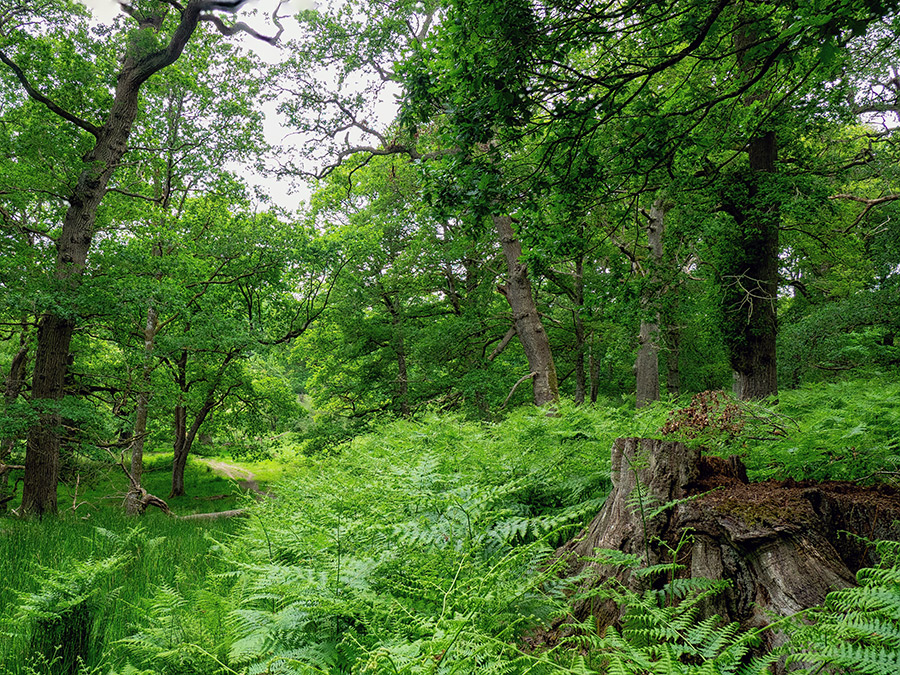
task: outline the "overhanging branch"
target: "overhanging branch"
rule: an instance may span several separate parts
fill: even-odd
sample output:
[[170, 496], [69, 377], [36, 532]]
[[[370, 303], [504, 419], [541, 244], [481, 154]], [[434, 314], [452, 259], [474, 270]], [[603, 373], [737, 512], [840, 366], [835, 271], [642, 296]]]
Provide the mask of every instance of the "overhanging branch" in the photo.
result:
[[52, 112], [63, 119], [92, 134], [95, 138], [99, 138], [100, 128], [63, 108], [34, 87], [20, 67], [2, 51], [0, 51], [0, 61], [10, 68], [31, 99], [43, 105]]

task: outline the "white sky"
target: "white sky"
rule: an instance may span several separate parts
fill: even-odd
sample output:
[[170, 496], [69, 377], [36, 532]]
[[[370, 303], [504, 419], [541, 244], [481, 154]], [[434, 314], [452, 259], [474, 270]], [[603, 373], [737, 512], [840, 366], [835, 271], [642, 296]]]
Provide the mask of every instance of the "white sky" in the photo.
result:
[[[295, 211], [302, 202], [308, 201], [311, 193], [310, 188], [294, 181], [282, 180], [260, 175], [241, 166], [229, 167], [243, 177], [250, 186], [262, 188], [269, 196], [275, 204], [291, 212]], [[249, 0], [238, 13], [239, 19], [264, 34], [271, 33], [275, 30], [269, 18], [278, 4], [278, 0]], [[267, 141], [274, 146], [282, 145], [291, 133], [291, 129], [285, 127], [279, 119], [272, 104], [264, 111], [265, 117], [264, 127]], [[96, 20], [102, 23], [110, 23], [121, 11], [118, 0], [79, 0], [90, 9]], [[243, 40], [244, 45], [252, 49], [266, 62], [274, 63], [283, 57], [280, 49], [257, 40]], [[308, 9], [316, 9], [317, 3], [313, 0], [287, 0], [279, 10], [279, 15], [284, 16]], [[288, 18], [282, 20], [285, 27], [285, 38], [290, 39], [292, 19]], [[296, 139], [299, 144], [303, 139]], [[245, 10], [251, 10], [249, 14]]]

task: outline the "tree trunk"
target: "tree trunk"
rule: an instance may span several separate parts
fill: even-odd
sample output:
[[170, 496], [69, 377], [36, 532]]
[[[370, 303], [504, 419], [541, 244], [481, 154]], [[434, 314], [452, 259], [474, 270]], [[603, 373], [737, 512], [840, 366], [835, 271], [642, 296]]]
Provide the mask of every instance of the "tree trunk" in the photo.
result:
[[186, 423], [187, 415], [186, 407], [182, 404], [175, 406], [174, 414], [175, 432], [175, 439], [173, 445], [172, 486], [169, 497], [183, 496], [185, 494], [184, 475], [189, 448], [187, 441], [187, 427]]
[[409, 404], [408, 387], [407, 353], [403, 333], [403, 321], [398, 300], [384, 292], [382, 299], [391, 317], [393, 332], [393, 343], [398, 369], [396, 399], [402, 417], [409, 417], [411, 413]]
[[203, 402], [190, 427], [187, 427], [187, 409], [185, 403], [190, 384], [187, 377], [187, 352], [183, 351], [177, 363], [176, 380], [180, 393], [180, 397], [175, 409], [175, 440], [173, 446], [172, 489], [169, 497], [185, 496], [184, 473], [188, 456], [193, 443], [201, 427], [213, 410], [225, 400], [236, 384], [231, 386], [217, 398], [216, 393], [220, 386], [228, 366], [241, 353], [236, 348], [225, 355], [215, 375], [206, 379], [207, 387]]
[[641, 407], [660, 398], [659, 380], [659, 365], [660, 337], [659, 322], [660, 313], [658, 308], [660, 288], [659, 268], [662, 263], [663, 249], [663, 238], [667, 205], [664, 197], [659, 197], [654, 202], [648, 214], [647, 234], [650, 257], [649, 287], [642, 301], [645, 313], [653, 314], [654, 319], [642, 318], [639, 334], [639, 346], [635, 364], [636, 382], [636, 407]]
[[666, 366], [666, 390], [668, 395], [676, 397], [681, 394], [680, 359], [681, 337], [681, 328], [677, 320], [680, 284], [675, 284], [666, 302], [666, 308], [663, 313], [663, 341]]
[[757, 399], [777, 394], [776, 319], [780, 209], [777, 196], [762, 175], [775, 173], [776, 142], [774, 133], [770, 132], [750, 142], [750, 172], [744, 201], [726, 204], [735, 220], [740, 236], [739, 246], [746, 252], [753, 252], [751, 256], [737, 256], [741, 263], [732, 272], [726, 292], [726, 315], [738, 333], [728, 332], [731, 339], [726, 341], [729, 348], [731, 365], [737, 374], [737, 396], [743, 400]]
[[[779, 192], [773, 178], [776, 171], [777, 143], [775, 131], [767, 130], [750, 139], [748, 146], [749, 170], [729, 185], [723, 200], [723, 207], [734, 219], [737, 231], [722, 272], [726, 347], [736, 376], [737, 396], [743, 400], [757, 399], [777, 394], [776, 322], [780, 212]], [[753, 76], [760, 65], [747, 53], [758, 37], [752, 28], [738, 30], [735, 40], [739, 64], [747, 80]], [[745, 105], [752, 106], [767, 100], [766, 92], [746, 96]]]
[[57, 489], [59, 474], [59, 451], [61, 431], [61, 420], [58, 410], [58, 403], [63, 397], [69, 346], [74, 328], [74, 320], [46, 313], [39, 321], [32, 388], [32, 402], [39, 412], [38, 422], [28, 430], [21, 514], [39, 516], [57, 513]]
[[[72, 192], [60, 235], [56, 242], [57, 254], [54, 274], [61, 298], [75, 297], [93, 238], [97, 211], [112, 175], [126, 150], [128, 139], [137, 114], [140, 88], [150, 76], [172, 64], [178, 59], [197, 26], [201, 11], [200, 2], [188, 2], [169, 44], [164, 49], [147, 54], [145, 44], [153, 44], [154, 40], [145, 40], [145, 33], [154, 29], [146, 21], [132, 35], [118, 78], [108, 118], [101, 128], [93, 127], [83, 121], [77, 123], [96, 137], [93, 147], [84, 157], [84, 167]], [[29, 430], [26, 452], [26, 466], [23, 492], [22, 513], [32, 515], [55, 514], [57, 510], [56, 494], [59, 474], [59, 415], [55, 410], [63, 396], [63, 387], [77, 307], [63, 313], [47, 312], [41, 317], [38, 328], [32, 400], [41, 412], [38, 422]], [[77, 120], [74, 115], [68, 115], [67, 121]], [[4, 57], [4, 62], [10, 67], [11, 62]]]
[[587, 386], [586, 382], [585, 361], [586, 346], [585, 341], [585, 330], [583, 317], [584, 307], [584, 283], [583, 279], [584, 265], [584, 255], [580, 254], [577, 258], [575, 265], [574, 288], [575, 303], [574, 314], [575, 344], [575, 371], [576, 383], [574, 397], [574, 405], [581, 405], [585, 401]]
[[599, 391], [599, 379], [600, 363], [595, 354], [595, 332], [591, 330], [591, 337], [589, 359], [590, 391], [590, 399], [591, 403], [596, 403]]
[[636, 385], [636, 407], [640, 408], [654, 401], [658, 401], [660, 397], [658, 356], [659, 352], [659, 326], [657, 322], [641, 321], [638, 341], [639, 345], [635, 363]]
[[[27, 328], [23, 325], [23, 329], [20, 339], [20, 347], [11, 362], [9, 372], [6, 379], [4, 391], [4, 404], [7, 409], [15, 403], [20, 395], [24, 384], [29, 349]], [[9, 493], [9, 469], [6, 465], [17, 439], [14, 435], [0, 439], [0, 513], [6, 513]]]
[[186, 446], [187, 440], [187, 414], [186, 401], [189, 388], [187, 380], [187, 352], [183, 350], [176, 364], [175, 378], [179, 393], [179, 398], [174, 410], [174, 430], [172, 480], [172, 488], [169, 497], [185, 495], [184, 476], [188, 450]]
[[134, 515], [142, 513], [146, 508], [143, 491], [141, 487], [144, 443], [147, 431], [148, 411], [151, 392], [152, 358], [158, 321], [158, 315], [152, 304], [148, 307], [147, 318], [144, 333], [144, 350], [140, 384], [136, 406], [135, 421], [131, 447], [130, 476], [130, 485], [125, 501], [126, 514]]
[[[679, 552], [678, 562], [684, 565], [682, 576], [732, 580], [732, 586], [719, 597], [711, 598], [704, 610], [748, 627], [769, 625], [773, 616], [785, 616], [822, 602], [829, 591], [853, 584], [856, 570], [876, 563], [866, 540], [896, 539], [899, 534], [900, 495], [854, 484], [774, 482], [748, 484], [740, 460], [701, 456], [700, 450], [673, 442], [651, 439], [619, 438], [612, 447], [612, 490], [599, 514], [585, 530], [556, 552], [564, 562], [564, 577], [590, 572], [583, 583], [583, 591], [612, 576], [638, 592], [666, 581], [633, 574], [623, 568], [586, 559], [597, 549], [610, 549], [639, 556], [645, 565], [672, 563], [671, 553], [686, 534], [690, 536]], [[573, 613], [579, 620], [594, 615], [598, 631], [620, 620], [622, 609], [611, 603], [594, 604], [586, 600], [576, 603]], [[671, 504], [670, 508], [654, 514], [658, 505]], [[858, 534], [860, 538], [843, 536], [843, 532]]]
[[558, 382], [550, 344], [535, 303], [526, 265], [520, 261], [522, 253], [521, 245], [512, 228], [512, 219], [508, 216], [493, 216], [493, 222], [506, 260], [509, 279], [508, 285], [499, 287], [511, 307], [518, 337], [526, 354], [533, 382], [533, 397], [535, 405], [542, 406], [558, 400]]

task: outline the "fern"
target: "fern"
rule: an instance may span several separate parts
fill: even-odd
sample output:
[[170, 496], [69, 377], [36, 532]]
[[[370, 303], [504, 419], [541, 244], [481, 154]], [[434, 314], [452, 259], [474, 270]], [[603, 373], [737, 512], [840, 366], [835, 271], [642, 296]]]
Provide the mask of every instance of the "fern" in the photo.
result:
[[900, 563], [900, 542], [879, 542], [876, 547], [881, 556], [881, 567], [860, 570], [856, 576], [860, 586], [831, 592], [823, 605], [806, 613], [795, 622], [787, 661], [798, 674], [811, 674], [826, 670], [836, 673], [857, 673], [869, 675], [894, 675], [900, 671]]
[[[628, 675], [664, 674], [669, 675], [747, 675], [764, 673], [776, 657], [750, 658], [751, 649], [759, 643], [760, 631], [741, 632], [737, 623], [725, 624], [718, 615], [700, 619], [700, 610], [710, 596], [718, 594], [728, 586], [728, 582], [702, 579], [675, 579], [658, 590], [649, 589], [641, 593], [633, 591], [614, 579], [610, 579], [588, 591], [575, 596], [575, 600], [594, 599], [614, 602], [625, 610], [620, 627], [610, 626], [601, 634], [597, 634], [592, 618], [575, 624], [576, 632], [567, 642], [595, 656], [600, 672]], [[602, 552], [597, 562], [608, 564], [617, 557], [632, 568], [636, 561], [612, 552]], [[671, 563], [651, 570], [635, 570], [638, 574], [648, 575], [671, 570]]]
[[75, 674], [84, 662], [95, 659], [102, 651], [105, 640], [105, 632], [101, 620], [105, 610], [115, 599], [118, 590], [111, 582], [116, 571], [126, 564], [128, 557], [122, 553], [98, 560], [71, 561], [63, 570], [40, 566], [35, 568], [39, 591], [20, 593], [18, 608], [10, 624], [12, 639], [27, 640], [31, 657], [42, 663], [41, 670], [53, 674]]

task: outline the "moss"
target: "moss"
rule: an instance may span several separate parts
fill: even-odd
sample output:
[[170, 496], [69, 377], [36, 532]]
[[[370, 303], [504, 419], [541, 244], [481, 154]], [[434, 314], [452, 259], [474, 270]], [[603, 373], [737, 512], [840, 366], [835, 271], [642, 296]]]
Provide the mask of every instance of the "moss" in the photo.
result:
[[735, 498], [729, 498], [717, 503], [716, 509], [719, 513], [739, 519], [745, 523], [748, 527], [767, 526], [771, 527], [786, 524], [795, 525], [804, 523], [808, 521], [808, 510], [799, 503], [776, 503], [768, 500], [751, 502]]

